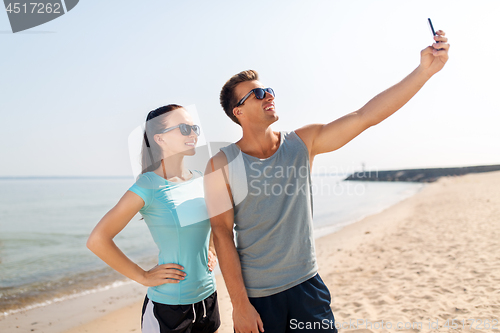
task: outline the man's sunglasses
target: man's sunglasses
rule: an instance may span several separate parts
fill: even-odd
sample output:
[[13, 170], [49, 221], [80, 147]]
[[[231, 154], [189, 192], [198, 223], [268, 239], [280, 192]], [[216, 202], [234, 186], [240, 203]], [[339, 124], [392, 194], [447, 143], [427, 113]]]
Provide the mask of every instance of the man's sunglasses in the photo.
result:
[[260, 100], [264, 99], [266, 95], [266, 93], [268, 93], [274, 97], [275, 97], [275, 94], [272, 88], [257, 88], [253, 89], [247, 94], [237, 103], [236, 107], [242, 105], [251, 94], [254, 93], [256, 98]]
[[200, 127], [197, 125], [190, 125], [183, 123], [180, 124], [172, 127], [167, 128], [159, 133], [162, 134], [173, 130], [177, 128], [180, 128], [181, 134], [185, 136], [189, 136], [191, 133], [191, 129], [198, 137], [200, 134]]

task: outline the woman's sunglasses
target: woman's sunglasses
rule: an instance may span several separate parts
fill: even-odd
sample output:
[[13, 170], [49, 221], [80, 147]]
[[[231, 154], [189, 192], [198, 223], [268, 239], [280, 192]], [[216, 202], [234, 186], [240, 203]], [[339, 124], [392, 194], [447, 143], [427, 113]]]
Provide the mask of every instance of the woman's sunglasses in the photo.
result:
[[256, 88], [254, 89], [253, 89], [247, 94], [237, 103], [236, 107], [242, 105], [251, 94], [254, 93], [256, 98], [259, 100], [265, 99], [266, 93], [268, 93], [274, 97], [275, 97], [275, 94], [272, 88]]
[[180, 128], [181, 134], [185, 136], [189, 136], [191, 133], [191, 129], [198, 137], [200, 134], [200, 127], [197, 125], [190, 125], [183, 123], [180, 124], [172, 127], [167, 128], [159, 133], [162, 134], [173, 130], [177, 128]]

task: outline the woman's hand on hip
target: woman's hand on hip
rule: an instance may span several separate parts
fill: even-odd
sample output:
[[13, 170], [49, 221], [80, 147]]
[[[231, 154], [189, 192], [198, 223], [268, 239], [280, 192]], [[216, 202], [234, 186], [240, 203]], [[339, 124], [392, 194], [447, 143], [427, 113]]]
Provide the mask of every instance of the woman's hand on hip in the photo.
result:
[[184, 267], [173, 263], [158, 265], [149, 270], [144, 272], [143, 279], [144, 280], [140, 282], [145, 286], [150, 287], [161, 285], [167, 283], [178, 283], [184, 279], [186, 275], [183, 271]]

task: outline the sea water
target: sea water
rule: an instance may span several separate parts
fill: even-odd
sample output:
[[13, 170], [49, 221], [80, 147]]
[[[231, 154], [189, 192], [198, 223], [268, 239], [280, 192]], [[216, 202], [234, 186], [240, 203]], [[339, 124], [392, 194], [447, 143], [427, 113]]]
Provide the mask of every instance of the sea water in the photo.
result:
[[[91, 231], [102, 217], [110, 210], [133, 183], [133, 178], [22, 178], [0, 179], [0, 313], [7, 314], [68, 298], [109, 288], [127, 282], [125, 278], [111, 269], [86, 248], [86, 241]], [[376, 213], [414, 194], [422, 188], [423, 184], [395, 182], [353, 182], [343, 181], [344, 176], [323, 176], [312, 176], [313, 207], [315, 238], [335, 231], [368, 215]], [[125, 254], [145, 268], [154, 267], [158, 250], [143, 220], [138, 215], [115, 237], [115, 242]]]

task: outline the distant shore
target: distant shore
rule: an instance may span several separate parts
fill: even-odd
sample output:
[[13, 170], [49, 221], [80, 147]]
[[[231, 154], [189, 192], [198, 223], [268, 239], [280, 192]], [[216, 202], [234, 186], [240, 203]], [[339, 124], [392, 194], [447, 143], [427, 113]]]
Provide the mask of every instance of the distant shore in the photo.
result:
[[413, 182], [421, 182], [428, 183], [437, 181], [440, 177], [455, 176], [460, 176], [473, 173], [479, 173], [496, 171], [500, 171], [500, 165], [486, 165], [482, 166], [459, 167], [447, 168], [435, 168], [413, 169], [379, 171], [368, 171], [356, 172], [347, 177], [345, 180], [350, 181], [390, 181]]

